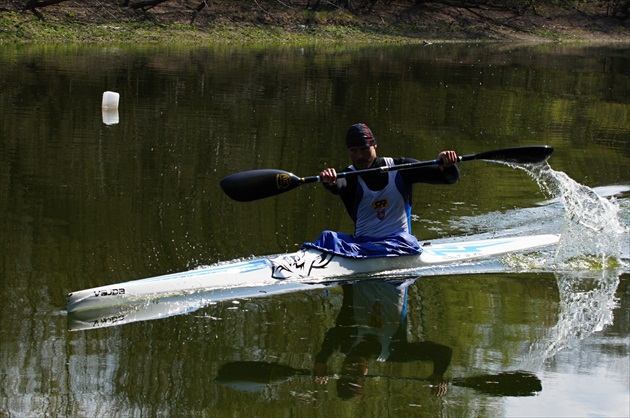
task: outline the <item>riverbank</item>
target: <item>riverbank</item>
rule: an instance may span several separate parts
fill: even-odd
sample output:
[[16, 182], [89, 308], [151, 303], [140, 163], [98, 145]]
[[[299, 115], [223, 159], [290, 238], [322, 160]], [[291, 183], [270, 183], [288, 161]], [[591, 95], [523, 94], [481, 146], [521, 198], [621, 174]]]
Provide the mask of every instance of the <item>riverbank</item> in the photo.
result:
[[66, 43], [73, 42], [96, 43], [183, 43], [194, 44], [217, 43], [393, 43], [483, 41], [528, 42], [630, 42], [630, 21], [606, 16], [603, 10], [592, 7], [588, 11], [565, 7], [540, 7], [535, 10], [512, 11], [486, 7], [464, 8], [430, 3], [421, 7], [401, 3], [378, 7], [368, 13], [352, 13], [339, 9], [308, 10], [294, 1], [291, 7], [281, 2], [212, 2], [201, 10], [192, 10], [181, 2], [171, 2], [146, 10], [124, 8], [120, 6], [96, 3], [89, 5], [71, 1], [32, 12], [12, 10], [8, 7], [0, 7], [0, 43]]

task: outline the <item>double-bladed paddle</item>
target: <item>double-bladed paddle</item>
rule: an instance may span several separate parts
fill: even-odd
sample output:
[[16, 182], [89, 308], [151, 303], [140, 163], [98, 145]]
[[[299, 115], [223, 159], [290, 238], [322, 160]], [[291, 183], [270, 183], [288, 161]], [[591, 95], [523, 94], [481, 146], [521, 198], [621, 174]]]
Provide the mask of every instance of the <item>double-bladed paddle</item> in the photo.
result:
[[[225, 193], [232, 199], [243, 202], [257, 200], [277, 195], [291, 190], [303, 184], [321, 181], [321, 176], [299, 177], [290, 172], [274, 169], [260, 169], [236, 173], [228, 176], [221, 180], [220, 184]], [[553, 152], [553, 148], [549, 146], [526, 146], [500, 149], [457, 157], [459, 162], [479, 160], [519, 164], [533, 164], [540, 163], [548, 159]], [[337, 178], [344, 178], [380, 172], [385, 172], [399, 170], [404, 170], [433, 165], [439, 165], [442, 161], [437, 160], [421, 161], [399, 165], [378, 167], [355, 171], [341, 172], [337, 173]]]
[[[278, 363], [253, 361], [237, 361], [224, 364], [219, 370], [216, 380], [217, 383], [244, 388], [255, 388], [265, 385], [283, 382], [294, 377], [303, 376], [312, 376], [309, 370], [295, 368]], [[455, 386], [471, 388], [494, 396], [532, 396], [541, 391], [542, 387], [540, 379], [532, 373], [524, 371], [512, 371], [493, 374], [480, 375], [452, 379], [450, 383]], [[382, 379], [424, 381], [430, 379], [375, 376], [369, 375], [365, 377], [378, 378]]]

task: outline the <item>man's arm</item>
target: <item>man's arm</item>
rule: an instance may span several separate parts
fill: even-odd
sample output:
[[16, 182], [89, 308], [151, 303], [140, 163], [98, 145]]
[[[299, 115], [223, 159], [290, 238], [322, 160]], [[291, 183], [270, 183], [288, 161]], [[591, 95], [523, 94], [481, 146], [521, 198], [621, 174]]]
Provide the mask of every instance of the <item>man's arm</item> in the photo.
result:
[[[409, 183], [447, 184], [456, 184], [460, 177], [460, 173], [458, 167], [454, 164], [449, 165], [435, 165], [406, 170], [401, 171], [404, 179]], [[407, 158], [396, 158], [394, 161], [396, 165], [417, 162], [418, 160]]]

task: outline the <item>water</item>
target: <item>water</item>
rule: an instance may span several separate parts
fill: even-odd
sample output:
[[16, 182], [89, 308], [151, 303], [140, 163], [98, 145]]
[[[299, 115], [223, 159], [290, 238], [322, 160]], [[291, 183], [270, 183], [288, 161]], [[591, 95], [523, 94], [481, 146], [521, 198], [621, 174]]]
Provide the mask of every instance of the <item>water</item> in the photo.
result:
[[[0, 51], [0, 233], [2, 291], [0, 416], [276, 416], [280, 415], [453, 416], [629, 416], [628, 272], [630, 78], [626, 46], [596, 47], [473, 45], [439, 45], [431, 47], [196, 48], [162, 47], [3, 46]], [[99, 329], [69, 332], [64, 295], [74, 290], [191, 269], [226, 260], [292, 251], [324, 229], [349, 230], [351, 226], [340, 203], [315, 185], [305, 185], [281, 196], [245, 204], [229, 200], [217, 183], [229, 173], [258, 168], [280, 168], [303, 176], [317, 174], [324, 165], [347, 165], [342, 139], [347, 127], [362, 119], [376, 132], [380, 154], [433, 159], [441, 149], [453, 147], [462, 155], [511, 146], [550, 144], [556, 150], [546, 166], [520, 168], [484, 162], [462, 163], [462, 181], [451, 187], [416, 186], [412, 228], [422, 240], [436, 242], [510, 235], [563, 233], [559, 248], [462, 264], [451, 268], [388, 272], [387, 283], [374, 280], [379, 295], [392, 291], [396, 297], [374, 300], [371, 285], [323, 286], [281, 295], [214, 303], [194, 298], [174, 303], [188, 313]], [[336, 384], [350, 374], [341, 325], [361, 326], [348, 317], [348, 295], [362, 293], [366, 313], [376, 306], [384, 314], [360, 317], [385, 325], [380, 346], [370, 345], [355, 364], [368, 365], [360, 396], [345, 401]], [[105, 124], [99, 105], [105, 90], [121, 92], [118, 123]], [[215, 381], [225, 364], [253, 362], [238, 386]], [[515, 397], [518, 382], [498, 380], [514, 370], [533, 375], [542, 388]], [[339, 344], [328, 359], [329, 380], [313, 379], [318, 354]], [[304, 372], [261, 380], [254, 372], [270, 364]], [[390, 361], [382, 347], [393, 340], [408, 351], [406, 361]], [[406, 298], [404, 335], [396, 333], [402, 315], [399, 284]], [[487, 381], [495, 379], [502, 393], [489, 394]], [[436, 379], [435, 366], [447, 367], [442, 378]], [[487, 383], [470, 388], [479, 377]]]
[[570, 265], [578, 258], [590, 255], [600, 259], [593, 261], [600, 266], [606, 266], [607, 259], [620, 260], [624, 263], [628, 258], [627, 254], [622, 255], [622, 243], [628, 241], [628, 229], [619, 219], [619, 205], [613, 200], [609, 200], [597, 194], [596, 191], [578, 183], [564, 173], [555, 171], [548, 168], [530, 172], [535, 180], [547, 191], [561, 200], [565, 215], [564, 227], [562, 231], [562, 239], [557, 252], [555, 262], [557, 268], [589, 269], [589, 265]]

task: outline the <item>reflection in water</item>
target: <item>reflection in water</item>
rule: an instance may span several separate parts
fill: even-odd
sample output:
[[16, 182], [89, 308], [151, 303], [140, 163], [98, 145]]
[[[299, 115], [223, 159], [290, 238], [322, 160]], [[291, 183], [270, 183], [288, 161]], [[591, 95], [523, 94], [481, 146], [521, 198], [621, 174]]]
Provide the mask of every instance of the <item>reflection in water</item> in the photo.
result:
[[103, 124], [108, 125], [115, 125], [119, 123], [119, 113], [117, 109], [103, 109], [102, 112], [102, 118]]
[[68, 330], [73, 331], [94, 329], [121, 325], [139, 321], [161, 319], [193, 312], [214, 302], [212, 291], [208, 293], [200, 293], [184, 294], [158, 298], [143, 299], [103, 309], [96, 309], [76, 314], [72, 312], [68, 313]]
[[[241, 391], [253, 392], [261, 390], [268, 385], [282, 383], [292, 378], [304, 376], [313, 377], [308, 369], [299, 369], [277, 363], [256, 361], [238, 361], [224, 364], [219, 370], [216, 379], [216, 383]], [[541, 381], [532, 373], [520, 371], [496, 373], [462, 378], [456, 378], [451, 381], [453, 385], [462, 387], [471, 388], [490, 395], [501, 396], [531, 396], [542, 390]], [[404, 381], [430, 381], [430, 378], [413, 378], [366, 375], [361, 379], [386, 379]], [[433, 388], [433, 394], [440, 396], [445, 395], [447, 390], [446, 383]], [[350, 398], [354, 398], [362, 388], [358, 385], [350, 390]], [[345, 378], [337, 376], [339, 383]], [[351, 376], [344, 379], [351, 380]]]
[[[315, 358], [313, 370], [300, 369], [276, 363], [249, 361], [231, 362], [223, 365], [217, 374], [217, 383], [245, 391], [258, 390], [269, 384], [280, 383], [297, 376], [312, 376], [317, 384], [326, 385], [332, 377], [336, 381], [336, 391], [339, 398], [348, 400], [363, 395], [366, 379], [372, 378], [402, 380], [428, 381], [431, 385], [431, 393], [437, 396], [447, 395], [448, 386], [444, 376], [451, 361], [453, 351], [450, 347], [430, 341], [408, 342], [407, 309], [408, 288], [416, 279], [393, 281], [373, 281], [342, 285], [343, 302], [334, 327], [328, 331]], [[541, 382], [533, 373], [515, 371], [496, 374], [451, 379], [453, 385], [475, 389], [488, 394], [502, 396], [529, 396], [542, 390]], [[433, 372], [427, 377], [410, 378], [375, 375], [369, 373], [370, 364], [375, 361], [380, 362], [402, 363], [421, 361], [432, 362]], [[339, 373], [330, 372], [328, 364], [337, 349], [343, 356]]]
[[330, 282], [314, 283], [284, 280], [274, 280], [265, 282], [264, 280], [259, 284], [253, 283], [249, 286], [240, 286], [211, 289], [204, 289], [198, 292], [183, 292], [176, 294], [164, 296], [148, 296], [127, 301], [114, 306], [68, 313], [68, 330], [74, 331], [118, 326], [135, 322], [161, 319], [191, 313], [217, 302], [241, 299], [251, 299], [301, 291], [310, 291], [328, 286], [336, 285], [336, 282]]
[[563, 349], [574, 347], [581, 341], [596, 332], [602, 331], [608, 326], [613, 324], [613, 311], [617, 306], [617, 300], [615, 296], [619, 283], [620, 272], [613, 270], [604, 270], [595, 272], [574, 272], [556, 273], [560, 299], [558, 323], [549, 331], [549, 337], [538, 341], [531, 345], [529, 356], [523, 361], [528, 369], [540, 369], [546, 360], [551, 358]]
[[624, 266], [628, 261], [628, 254], [624, 254], [623, 243], [628, 240], [628, 229], [619, 217], [620, 207], [615, 198], [607, 199], [594, 190], [571, 179], [567, 174], [553, 170], [547, 163], [525, 169], [538, 183], [541, 188], [562, 202], [565, 211], [562, 235], [556, 252], [553, 269], [556, 275], [560, 299], [560, 309], [558, 323], [551, 331], [548, 339], [538, 341], [532, 345], [530, 356], [525, 362], [529, 368], [539, 369], [545, 361], [563, 349], [571, 346], [596, 332], [600, 332], [613, 323], [613, 310], [616, 306], [615, 296]]
[[407, 341], [407, 288], [416, 279], [411, 279], [401, 283], [379, 282], [369, 282], [352, 285], [343, 285], [343, 303], [334, 327], [328, 331], [319, 352], [315, 358], [314, 374], [318, 383], [326, 384], [329, 374], [327, 363], [336, 349], [345, 355], [340, 373], [341, 377], [337, 381], [337, 393], [341, 398], [348, 399], [362, 394], [364, 377], [368, 374], [369, 361], [394, 362], [429, 361], [433, 362], [433, 372], [428, 379], [433, 383], [436, 394], [441, 395], [447, 392], [444, 377], [452, 356], [452, 349], [446, 346], [427, 341], [411, 343]]

